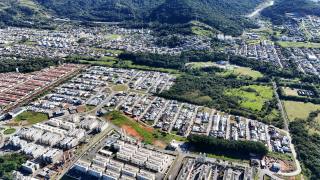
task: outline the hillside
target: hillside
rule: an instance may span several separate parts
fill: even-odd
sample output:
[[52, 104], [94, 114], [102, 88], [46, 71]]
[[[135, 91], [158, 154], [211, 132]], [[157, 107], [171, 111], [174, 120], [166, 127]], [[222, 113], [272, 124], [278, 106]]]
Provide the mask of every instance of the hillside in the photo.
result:
[[301, 15], [316, 15], [320, 16], [320, 3], [319, 1], [311, 0], [276, 0], [274, 5], [262, 11], [262, 15], [271, 19], [272, 22], [276, 24], [280, 24], [287, 20], [286, 16], [284, 15], [287, 13], [295, 13]]
[[236, 35], [241, 34], [243, 29], [247, 27], [254, 27], [254, 25], [242, 16], [249, 12], [257, 6], [263, 0], [241, 0], [243, 1], [235, 0], [165, 0], [167, 1], [152, 11], [150, 18], [153, 21], [158, 21], [164, 23], [184, 23], [188, 22], [192, 20], [197, 20], [205, 23], [214, 27], [219, 30], [228, 34]]
[[49, 16], [41, 6], [34, 1], [32, 0], [2, 0], [0, 3], [0, 26], [6, 25], [17, 26], [25, 26], [30, 27], [42, 25], [42, 26], [46, 24], [46, 19], [50, 17]]
[[185, 23], [194, 20], [198, 20], [214, 27], [219, 30], [233, 35], [237, 35], [241, 34], [244, 28], [254, 26], [243, 16], [254, 9], [262, 0], [174, 0], [5, 0], [0, 2], [0, 11], [1, 23], [12, 25], [22, 23], [26, 23], [26, 21], [43, 21], [49, 14], [55, 17], [66, 18], [84, 21], [114, 21], [118, 22], [127, 21], [141, 22], [146, 23], [155, 21], [163, 23], [176, 24]]

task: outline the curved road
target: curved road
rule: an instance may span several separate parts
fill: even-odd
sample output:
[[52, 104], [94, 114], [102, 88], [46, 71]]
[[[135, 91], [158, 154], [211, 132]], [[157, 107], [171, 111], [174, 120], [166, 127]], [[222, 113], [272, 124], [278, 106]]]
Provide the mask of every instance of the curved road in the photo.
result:
[[249, 18], [253, 18], [259, 15], [261, 11], [268, 7], [272, 6], [273, 4], [274, 6], [274, 0], [267, 0], [261, 4], [251, 13], [246, 16]]

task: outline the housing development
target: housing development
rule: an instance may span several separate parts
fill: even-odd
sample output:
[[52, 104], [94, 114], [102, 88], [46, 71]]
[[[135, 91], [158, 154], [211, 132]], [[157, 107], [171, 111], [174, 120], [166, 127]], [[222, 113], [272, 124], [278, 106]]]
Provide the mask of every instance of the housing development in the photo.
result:
[[0, 2], [0, 179], [11, 180], [163, 180], [314, 180], [320, 179], [320, 29], [320, 0], [225, 0], [187, 0], [171, 1], [141, 0], [137, 1], [115, 0], [20, 0]]

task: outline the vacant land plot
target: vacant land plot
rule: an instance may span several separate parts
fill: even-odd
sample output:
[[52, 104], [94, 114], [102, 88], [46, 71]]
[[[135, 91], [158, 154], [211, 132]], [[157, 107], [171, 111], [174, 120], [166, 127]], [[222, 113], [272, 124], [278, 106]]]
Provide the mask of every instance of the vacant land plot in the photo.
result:
[[273, 92], [272, 87], [268, 86], [252, 85], [248, 86], [245, 86], [240, 88], [234, 89], [229, 89], [225, 91], [225, 95], [233, 97], [237, 97], [239, 99], [239, 103], [241, 107], [256, 111], [261, 111], [262, 109], [264, 104], [268, 101], [272, 100], [273, 96]]
[[26, 111], [22, 113], [15, 118], [14, 121], [19, 122], [24, 122], [27, 124], [25, 125], [30, 125], [38, 123], [43, 121], [48, 120], [48, 115], [43, 113], [28, 111]]
[[291, 101], [283, 101], [284, 106], [288, 117], [290, 121], [292, 121], [296, 119], [296, 118], [305, 119], [309, 116], [309, 113], [313, 111], [320, 110], [320, 105], [315, 105], [317, 104], [299, 102]]
[[5, 132], [2, 132], [6, 135], [12, 134], [16, 132], [16, 129], [14, 128], [9, 128], [3, 131]]
[[278, 41], [277, 44], [284, 48], [290, 48], [288, 47], [299, 48], [320, 48], [320, 43], [316, 43], [304, 42], [296, 42], [282, 41]]
[[258, 71], [252, 70], [251, 68], [243, 67], [235, 67], [233, 71], [234, 71], [234, 73], [241, 75], [247, 76], [251, 77], [255, 79], [262, 77], [263, 77], [263, 74]]
[[289, 87], [282, 87], [284, 91], [285, 95], [290, 96], [299, 96], [297, 90]]
[[197, 69], [201, 68], [210, 67], [216, 66], [218, 67], [216, 63], [212, 62], [192, 62], [190, 63], [186, 63], [186, 66], [192, 69]]
[[116, 40], [121, 38], [122, 36], [118, 34], [109, 34], [111, 35], [107, 35], [106, 38], [106, 39], [111, 40]]
[[148, 144], [151, 144], [159, 146], [163, 148], [174, 139], [179, 141], [183, 141], [187, 140], [185, 138], [163, 132], [160, 132], [150, 127], [144, 125], [126, 116], [119, 112], [115, 111], [113, 111], [105, 116], [106, 119], [111, 120], [112, 123], [117, 126], [123, 128], [126, 132], [128, 134]]
[[112, 89], [113, 91], [122, 92], [126, 91], [130, 88], [126, 85], [124, 84], [118, 84], [120, 85], [116, 85], [112, 87]]
[[227, 76], [232, 74], [236, 75], [240, 77], [249, 77], [253, 79], [255, 79], [263, 77], [263, 74], [258, 71], [252, 70], [251, 68], [236, 66], [235, 66], [230, 65], [225, 67], [226, 71], [219, 73], [219, 74], [223, 76]]

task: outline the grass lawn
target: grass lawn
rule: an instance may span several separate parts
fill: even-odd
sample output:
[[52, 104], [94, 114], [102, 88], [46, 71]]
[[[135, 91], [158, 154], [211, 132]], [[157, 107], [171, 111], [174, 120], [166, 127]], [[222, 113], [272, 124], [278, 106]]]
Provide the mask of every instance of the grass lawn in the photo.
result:
[[255, 79], [263, 77], [263, 74], [258, 71], [252, 70], [251, 68], [243, 67], [234, 67], [236, 68], [232, 71], [236, 74], [240, 75], [249, 76]]
[[5, 130], [4, 133], [6, 135], [12, 134], [16, 132], [16, 129], [14, 128], [9, 128]]
[[282, 41], [278, 41], [277, 44], [282, 47], [285, 48], [293, 47], [298, 48], [320, 48], [320, 43], [316, 43], [304, 42], [292, 42]]
[[290, 96], [299, 96], [297, 90], [289, 87], [282, 87], [284, 91], [285, 95]]
[[118, 34], [109, 34], [111, 35], [107, 35], [106, 38], [106, 39], [111, 40], [115, 40], [121, 38], [122, 36]]
[[17, 116], [14, 120], [18, 122], [25, 121], [29, 124], [28, 125], [36, 124], [37, 123], [48, 120], [48, 115], [43, 113], [28, 111], [26, 111]]
[[210, 67], [217, 66], [217, 64], [213, 62], [190, 62], [192, 63], [188, 63], [185, 65], [193, 69], [197, 69], [201, 68]]
[[115, 91], [120, 92], [118, 91], [123, 91], [121, 92], [126, 91], [127, 91], [129, 87], [125, 84], [118, 84], [120, 85], [116, 85], [112, 86], [112, 90]]
[[105, 116], [106, 119], [110, 120], [113, 124], [126, 130], [127, 134], [128, 134], [134, 137], [143, 141], [143, 143], [156, 145], [162, 147], [166, 147], [166, 145], [174, 139], [180, 141], [186, 141], [186, 138], [170, 134], [164, 133], [166, 132], [161, 132], [152, 128], [139, 123], [136, 121], [128, 117], [117, 111], [112, 111]]
[[268, 101], [272, 100], [273, 96], [273, 91], [272, 87], [268, 86], [255, 85], [251, 85], [249, 86], [245, 86], [240, 88], [234, 89], [229, 89], [225, 91], [225, 95], [233, 97], [237, 97], [240, 98], [239, 103], [241, 107], [253, 110], [260, 111], [262, 110], [264, 104]]
[[310, 103], [297, 102], [293, 101], [283, 101], [284, 106], [288, 117], [290, 121], [292, 121], [296, 119], [296, 118], [305, 119], [308, 117], [310, 112], [315, 111], [319, 109], [320, 109], [320, 105], [318, 105]]
[[81, 63], [96, 65], [107, 66], [111, 66], [117, 63], [118, 59], [116, 57], [104, 56], [106, 57], [102, 57], [98, 60], [94, 61], [84, 60], [80, 60], [80, 64]]
[[263, 77], [263, 74], [258, 71], [252, 70], [251, 68], [236, 66], [230, 65], [226, 70], [226, 71], [219, 73], [221, 75], [225, 77], [225, 76], [229, 76], [229, 75], [233, 74], [237, 76], [239, 76], [239, 78], [244, 77], [249, 77], [256, 80], [258, 78], [259, 78]]

